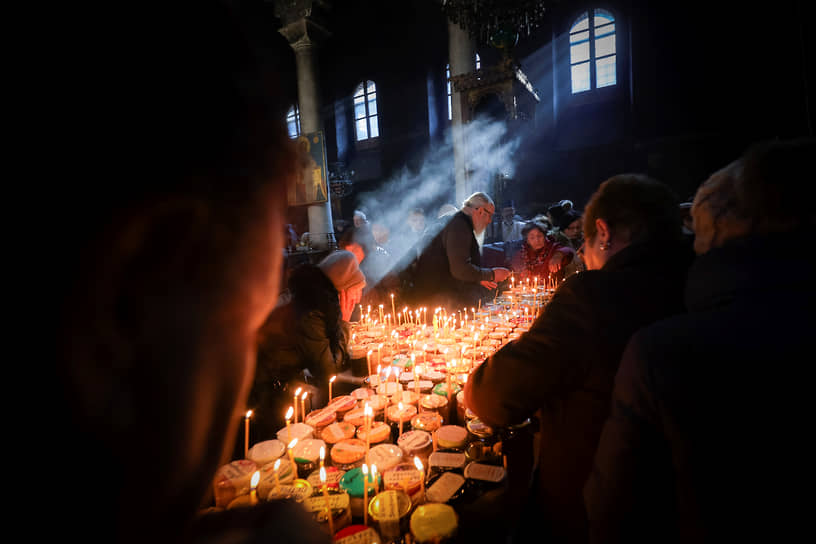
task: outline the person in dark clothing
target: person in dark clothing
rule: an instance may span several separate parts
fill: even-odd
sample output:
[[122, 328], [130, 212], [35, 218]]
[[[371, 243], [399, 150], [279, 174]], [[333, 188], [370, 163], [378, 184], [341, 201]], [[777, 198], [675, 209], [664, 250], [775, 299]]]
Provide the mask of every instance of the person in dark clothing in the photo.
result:
[[450, 216], [446, 216], [447, 222], [434, 236], [421, 253], [414, 271], [411, 298], [430, 307], [441, 306], [449, 309], [475, 306], [486, 289], [495, 289], [498, 283], [509, 277], [509, 269], [502, 267], [482, 268], [479, 247], [475, 234], [483, 232], [495, 211], [495, 207], [490, 197], [483, 193], [474, 193], [464, 203], [461, 210]]
[[489, 425], [507, 426], [537, 415], [540, 422], [540, 451], [535, 519], [537, 532], [543, 530], [549, 542], [583, 542], [587, 540], [586, 520], [581, 492], [592, 465], [592, 459], [607, 413], [614, 375], [628, 337], [640, 327], [683, 310], [682, 290], [692, 254], [680, 241], [677, 201], [666, 185], [641, 175], [618, 175], [602, 183], [586, 207], [584, 224], [587, 271], [571, 276], [561, 286], [527, 333], [502, 348], [473, 371], [465, 386], [465, 405]]
[[[42, 336], [55, 342], [43, 358], [53, 360], [55, 394], [49, 396], [48, 440], [60, 446], [60, 462], [69, 468], [58, 479], [70, 495], [46, 512], [33, 538], [49, 540], [48, 528], [88, 543], [247, 543], [288, 524], [281, 537], [300, 542], [330, 542], [328, 536], [303, 508], [283, 501], [266, 502], [246, 517], [236, 509], [203, 521], [197, 513], [212, 495], [214, 475], [232, 452], [232, 441], [243, 418], [255, 368], [256, 334], [277, 299], [283, 260], [286, 190], [301, 169], [284, 124], [286, 104], [277, 90], [276, 73], [251, 33], [247, 15], [236, 2], [203, 1], [190, 4], [107, 6], [104, 25], [90, 14], [70, 22], [74, 37], [51, 49], [52, 66], [69, 66], [75, 79], [55, 98], [80, 113], [83, 130], [59, 141], [71, 160], [59, 162], [72, 183], [52, 185], [47, 201], [55, 204], [44, 216], [49, 223], [49, 314]], [[199, 520], [207, 525], [205, 532], [197, 530]]]
[[802, 183], [803, 174], [811, 171], [816, 139], [756, 144], [739, 159], [713, 175], [697, 190], [692, 209], [697, 259], [691, 267], [685, 293], [688, 313], [668, 318], [638, 331], [627, 344], [615, 382], [610, 416], [603, 429], [592, 472], [584, 491], [592, 542], [605, 543], [649, 541], [656, 542], [794, 541], [809, 533], [810, 504], [791, 488], [809, 483], [806, 477], [815, 454], [807, 429], [812, 426], [811, 381], [804, 376], [816, 323], [814, 318], [816, 265], [810, 248], [815, 220], [813, 183]]
[[284, 416], [287, 406], [293, 401], [291, 392], [301, 387], [308, 392], [311, 406], [322, 406], [327, 403], [329, 378], [349, 367], [348, 341], [350, 337], [350, 317], [359, 300], [366, 282], [354, 256], [350, 251], [340, 250], [331, 253], [317, 265], [306, 264], [295, 270], [289, 280], [288, 301], [276, 308], [265, 321], [259, 332], [257, 370], [249, 398], [249, 406], [255, 408], [254, 428], [259, 440], [272, 439], [285, 422]]

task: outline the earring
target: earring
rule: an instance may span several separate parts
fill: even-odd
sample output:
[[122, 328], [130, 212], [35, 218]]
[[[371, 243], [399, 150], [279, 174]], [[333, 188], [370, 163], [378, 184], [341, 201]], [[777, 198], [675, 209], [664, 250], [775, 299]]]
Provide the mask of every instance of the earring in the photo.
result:
[[607, 250], [611, 248], [611, 242], [607, 242], [605, 243], [601, 243], [599, 247], [600, 247], [601, 250]]

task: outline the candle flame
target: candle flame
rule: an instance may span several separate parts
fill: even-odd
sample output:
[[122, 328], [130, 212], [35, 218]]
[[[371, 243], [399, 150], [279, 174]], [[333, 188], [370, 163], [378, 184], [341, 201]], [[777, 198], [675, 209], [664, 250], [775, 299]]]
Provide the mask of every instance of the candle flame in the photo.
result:
[[253, 411], [252, 410], [248, 410], [245, 415], [246, 419], [249, 419], [252, 415]]
[[255, 471], [251, 479], [251, 488], [254, 489], [256, 488], [260, 479], [260, 471]]
[[362, 473], [366, 476], [368, 475], [369, 471], [367, 464], [363, 464], [362, 467]]
[[302, 387], [300, 387], [295, 391], [294, 395], [297, 396], [299, 395], [302, 390]]
[[319, 454], [320, 459], [322, 462], [325, 458], [325, 447], [323, 446], [321, 446]]
[[364, 415], [365, 417], [373, 415], [373, 410], [371, 406], [367, 403], [366, 402], [364, 409]]
[[293, 415], [293, 407], [291, 406], [290, 405], [286, 413], [285, 418], [287, 420], [291, 419]]
[[415, 456], [414, 459], [414, 463], [417, 469], [421, 471], [423, 471], [423, 465], [419, 458]]
[[277, 459], [273, 467], [276, 472], [279, 470], [281, 462], [281, 458]]
[[304, 391], [301, 397], [301, 400], [305, 400], [308, 395], [308, 391]]
[[329, 383], [332, 383], [336, 380], [337, 376], [335, 374], [329, 381]]
[[288, 445], [289, 450], [290, 449], [293, 449], [297, 443], [298, 442], [298, 438], [294, 438]]
[[400, 413], [402, 412], [404, 407], [402, 402], [399, 402], [398, 405], [398, 409]]
[[371, 467], [371, 474], [372, 478], [376, 479], [376, 475], [378, 471], [377, 468], [376, 464], [372, 464]]

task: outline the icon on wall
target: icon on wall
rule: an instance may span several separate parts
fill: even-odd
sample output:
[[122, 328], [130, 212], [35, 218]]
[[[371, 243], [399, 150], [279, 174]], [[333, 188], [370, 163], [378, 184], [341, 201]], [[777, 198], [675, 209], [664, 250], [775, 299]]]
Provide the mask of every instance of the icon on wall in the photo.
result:
[[300, 175], [290, 187], [288, 193], [288, 202], [289, 206], [305, 205], [324, 202], [328, 201], [328, 182], [326, 156], [324, 136], [322, 130], [314, 133], [304, 134], [297, 138], [296, 145], [303, 160]]

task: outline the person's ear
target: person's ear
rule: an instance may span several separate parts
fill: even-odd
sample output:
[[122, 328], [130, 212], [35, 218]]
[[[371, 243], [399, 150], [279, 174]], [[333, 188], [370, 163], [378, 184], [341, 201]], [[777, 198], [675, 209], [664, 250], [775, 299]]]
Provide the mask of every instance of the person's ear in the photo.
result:
[[611, 237], [611, 231], [607, 222], [604, 219], [598, 218], [595, 220], [596, 232], [596, 236], [598, 240], [601, 244], [605, 244], [609, 242]]

